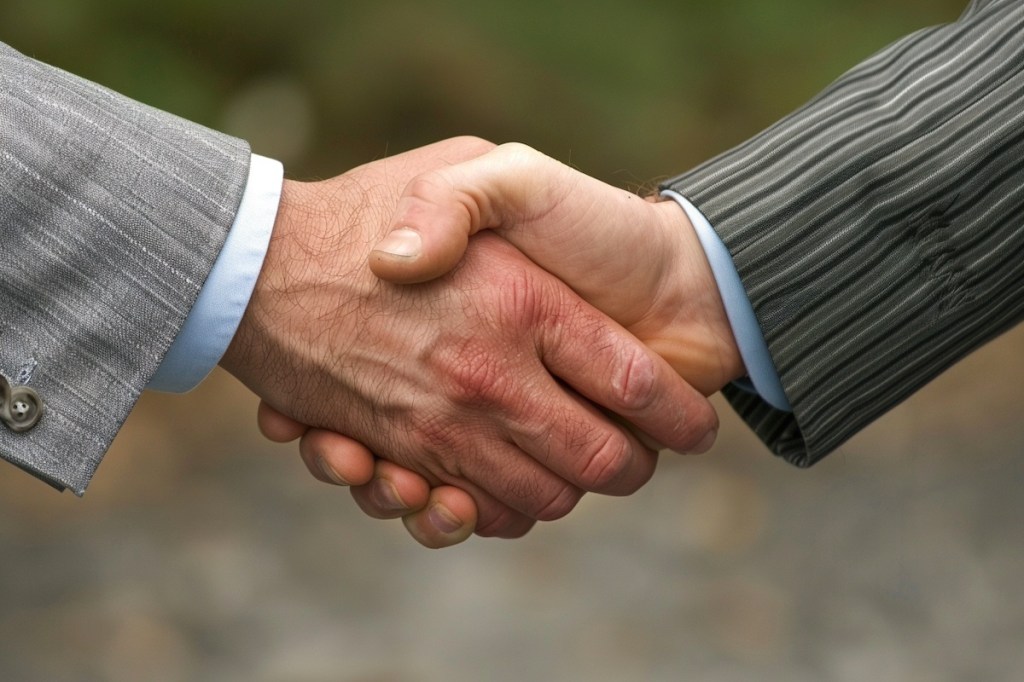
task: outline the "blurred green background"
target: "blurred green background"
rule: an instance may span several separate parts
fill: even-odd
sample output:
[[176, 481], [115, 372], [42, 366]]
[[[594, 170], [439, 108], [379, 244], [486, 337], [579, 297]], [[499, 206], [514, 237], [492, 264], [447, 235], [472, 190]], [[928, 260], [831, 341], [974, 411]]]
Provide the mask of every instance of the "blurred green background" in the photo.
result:
[[[1024, 372], [1024, 336], [1016, 331], [984, 349], [809, 472], [774, 461], [722, 405], [723, 430], [714, 452], [698, 459], [666, 455], [653, 483], [629, 500], [588, 497], [572, 516], [515, 542], [477, 540], [437, 554], [416, 547], [397, 524], [365, 520], [343, 492], [314, 483], [292, 448], [264, 443], [254, 429], [255, 399], [220, 372], [189, 396], [145, 395], [83, 500], [56, 494], [11, 467], [0, 467], [0, 679], [13, 681], [348, 680], [363, 682], [421, 680], [1009, 680], [1024, 674], [1024, 605], [1018, 586], [1024, 567], [1024, 425], [1021, 412]], [[747, 137], [796, 107], [857, 61], [911, 30], [957, 18], [962, 0], [521, 1], [517, 2], [253, 1], [0, 0], [0, 41], [160, 108], [249, 139], [255, 151], [282, 159], [294, 179], [326, 177], [373, 159], [458, 133], [525, 142], [610, 182], [635, 188], [683, 170]]]
[[922, 26], [956, 18], [965, 0], [737, 0], [724, 2], [595, 0], [495, 2], [464, 0], [419, 1], [195, 0], [144, 3], [131, 0], [3, 0], [0, 6], [4, 40], [20, 50], [163, 109], [251, 140], [257, 152], [282, 157], [293, 177], [329, 176], [365, 161], [452, 135], [474, 133], [497, 142], [521, 140], [604, 178], [638, 183], [679, 171], [742, 140], [791, 110], [856, 62], [895, 39]]

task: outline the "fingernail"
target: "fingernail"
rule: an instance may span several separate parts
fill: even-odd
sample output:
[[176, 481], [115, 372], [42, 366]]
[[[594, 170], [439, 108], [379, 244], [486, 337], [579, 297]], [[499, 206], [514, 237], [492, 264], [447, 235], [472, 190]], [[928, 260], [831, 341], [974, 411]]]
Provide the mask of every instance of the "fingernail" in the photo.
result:
[[340, 476], [327, 462], [322, 456], [317, 456], [317, 464], [321, 472], [330, 480], [337, 485], [346, 487], [350, 486], [350, 483]]
[[420, 256], [422, 249], [422, 238], [418, 232], [409, 228], [400, 228], [393, 231], [374, 248], [388, 254], [405, 258], [414, 258]]
[[707, 433], [701, 441], [697, 445], [692, 452], [694, 454], [701, 454], [705, 453], [711, 449], [715, 442], [717, 437], [717, 430], [714, 430]]
[[393, 484], [382, 479], [378, 479], [373, 484], [371, 491], [372, 498], [377, 506], [383, 511], [398, 512], [405, 511], [408, 507], [401, 499]]
[[443, 506], [439, 504], [435, 504], [428, 510], [428, 517], [432, 525], [443, 533], [450, 534], [457, 532], [462, 528], [463, 524], [456, 516]]

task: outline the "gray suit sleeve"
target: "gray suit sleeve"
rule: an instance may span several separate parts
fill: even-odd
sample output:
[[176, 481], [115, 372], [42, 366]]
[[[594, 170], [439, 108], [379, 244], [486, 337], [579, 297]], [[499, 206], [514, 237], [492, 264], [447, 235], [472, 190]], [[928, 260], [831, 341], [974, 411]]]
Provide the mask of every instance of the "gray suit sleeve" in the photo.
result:
[[804, 107], [741, 146], [666, 184], [689, 198], [704, 212], [728, 246], [756, 313], [794, 412], [775, 411], [756, 397], [728, 388], [729, 401], [776, 454], [799, 466], [811, 465], [968, 353], [1019, 322], [1024, 312], [1024, 4], [1018, 0], [978, 0], [953, 24], [927, 29], [903, 39], [855, 68]]
[[132, 101], [106, 89], [30, 59], [0, 43], [0, 374], [36, 390], [46, 405], [41, 422], [30, 431], [18, 435], [0, 425], [0, 455], [54, 485], [82, 493], [111, 442], [187, 316], [233, 222], [247, 178], [250, 154], [244, 143]]

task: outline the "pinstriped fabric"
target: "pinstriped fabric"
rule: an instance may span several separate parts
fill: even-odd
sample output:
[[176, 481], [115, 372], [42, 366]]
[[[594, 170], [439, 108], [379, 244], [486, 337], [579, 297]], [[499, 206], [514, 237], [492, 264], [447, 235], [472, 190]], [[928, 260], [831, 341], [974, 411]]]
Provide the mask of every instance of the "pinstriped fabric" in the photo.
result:
[[46, 406], [43, 418], [33, 430], [19, 435], [0, 427], [0, 455], [57, 486], [83, 492], [101, 458], [182, 325], [222, 245], [241, 199], [250, 159], [246, 144], [126, 99], [106, 89], [34, 61], [0, 43], [0, 374], [37, 390]]
[[975, 0], [956, 23], [924, 30], [888, 47], [848, 73], [805, 106], [746, 143], [665, 184], [700, 206], [729, 248], [754, 307], [794, 412], [776, 412], [757, 398], [727, 388], [729, 401], [775, 453], [798, 465], [809, 466], [975, 348], [1016, 324], [1024, 315], [1024, 3], [1019, 0]]

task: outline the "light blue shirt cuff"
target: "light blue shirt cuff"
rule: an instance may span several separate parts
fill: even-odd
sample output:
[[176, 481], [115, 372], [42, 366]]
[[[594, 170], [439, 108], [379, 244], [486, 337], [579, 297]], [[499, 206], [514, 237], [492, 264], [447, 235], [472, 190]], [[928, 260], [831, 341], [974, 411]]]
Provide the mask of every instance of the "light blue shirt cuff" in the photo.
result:
[[189, 315], [147, 388], [167, 392], [184, 393], [198, 385], [219, 362], [235, 334], [246, 309], [266, 255], [279, 204], [283, 182], [283, 165], [277, 161], [253, 154], [247, 183], [238, 212], [222, 249]]
[[[707, 257], [720, 292], [731, 327], [754, 390], [763, 400], [776, 409], [788, 412], [792, 411], [753, 309], [728, 249], [702, 213], [683, 196], [673, 190], [662, 190], [661, 195], [678, 203], [686, 214], [693, 226]], [[736, 384], [743, 388], [749, 388], [742, 379]]]

